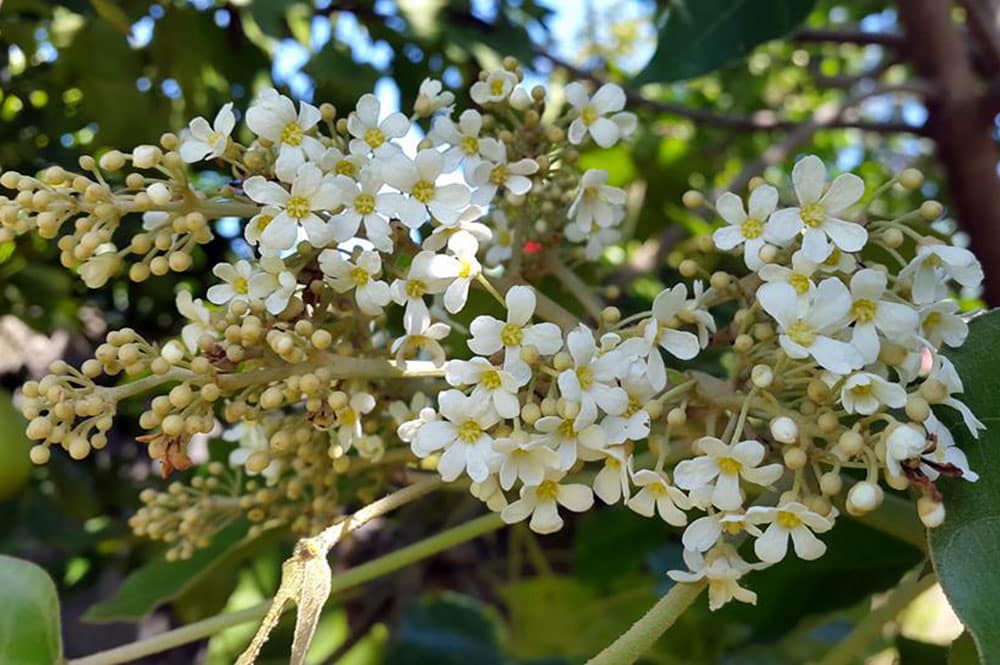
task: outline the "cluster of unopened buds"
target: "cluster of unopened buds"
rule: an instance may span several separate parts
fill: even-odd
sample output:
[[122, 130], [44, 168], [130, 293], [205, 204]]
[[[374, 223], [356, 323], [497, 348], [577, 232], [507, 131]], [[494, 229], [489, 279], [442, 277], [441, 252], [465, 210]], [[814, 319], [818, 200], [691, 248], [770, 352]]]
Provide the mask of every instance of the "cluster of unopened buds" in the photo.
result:
[[[189, 442], [226, 428], [222, 438], [239, 444], [227, 461], [203, 464], [203, 472], [162, 492], [148, 490], [132, 523], [137, 532], [176, 543], [172, 556], [185, 556], [241, 514], [259, 530], [285, 524], [301, 535], [318, 532], [353, 504], [373, 499], [404, 472], [467, 482], [472, 493], [510, 524], [525, 520], [539, 534], [562, 528], [561, 511], [585, 512], [599, 499], [682, 528], [687, 570], [669, 573], [677, 581], [709, 580], [711, 606], [757, 598], [739, 583], [744, 574], [794, 555], [813, 560], [826, 551], [817, 535], [833, 527], [838, 496], [852, 515], [876, 510], [888, 488], [913, 491], [920, 517], [931, 528], [945, 519], [935, 481], [940, 474], [977, 479], [932, 407], [956, 409], [973, 435], [984, 427], [957, 397], [963, 386], [943, 349], [962, 345], [968, 327], [951, 295], [953, 283], [974, 290], [983, 273], [972, 253], [919, 231], [943, 211], [935, 201], [894, 219], [880, 219], [857, 176], [842, 173], [830, 182], [818, 157], [801, 158], [792, 171], [793, 196], [783, 205], [776, 186], [754, 181], [747, 200], [726, 192], [713, 207], [723, 224], [711, 237], [690, 240], [674, 265], [687, 280], [662, 290], [649, 310], [625, 315], [574, 269], [619, 241], [627, 195], [602, 171], [577, 169], [578, 145], [612, 146], [637, 128], [619, 86], [567, 85], [560, 102], [543, 88], [525, 89], [516, 61], [483, 75], [469, 90], [479, 109], [453, 110], [454, 96], [434, 80], [424, 81], [412, 117], [383, 112], [375, 96], [365, 95], [345, 118], [327, 104], [316, 107], [265, 89], [244, 114], [246, 146], [236, 141], [237, 112], [227, 103], [212, 122], [197, 117], [180, 137], [169, 133], [155, 146], [82, 158], [79, 175], [54, 167], [36, 177], [6, 172], [0, 182], [17, 193], [0, 201], [0, 220], [7, 238], [31, 230], [59, 240], [63, 261], [96, 288], [125, 268], [133, 281], [189, 267], [195, 246], [210, 239], [212, 219], [241, 217], [252, 254], [218, 266], [204, 302], [181, 290], [176, 303], [185, 323], [180, 338], [154, 344], [131, 330], [114, 331], [79, 370], [58, 362], [50, 375], [23, 388], [34, 461], [44, 464], [55, 444], [79, 459], [104, 446], [119, 400], [158, 391], [139, 421], [164, 476], [190, 467]], [[713, 375], [693, 368], [692, 360], [708, 348], [726, 354]], [[873, 196], [919, 185], [920, 173], [907, 169]], [[577, 301], [560, 304], [538, 289], [546, 277]], [[398, 141], [423, 121], [426, 136], [409, 155]], [[747, 562], [736, 548], [752, 538], [756, 562]], [[689, 207], [713, 209], [694, 191], [684, 198]], [[97, 380], [122, 373], [135, 378], [112, 385]]]

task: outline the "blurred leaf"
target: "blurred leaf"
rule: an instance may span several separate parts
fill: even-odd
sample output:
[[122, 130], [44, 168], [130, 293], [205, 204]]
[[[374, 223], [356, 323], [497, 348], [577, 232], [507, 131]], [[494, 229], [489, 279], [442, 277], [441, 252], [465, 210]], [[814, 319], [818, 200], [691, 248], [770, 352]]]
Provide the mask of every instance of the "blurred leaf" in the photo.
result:
[[972, 320], [968, 338], [962, 347], [948, 353], [963, 381], [965, 391], [960, 397], [988, 428], [977, 440], [971, 436], [956, 411], [941, 408], [940, 416], [968, 457], [970, 466], [980, 474], [978, 482], [972, 483], [958, 479], [940, 481], [947, 516], [943, 525], [929, 531], [930, 553], [941, 585], [953, 608], [975, 641], [983, 663], [1000, 662], [1000, 577], [984, 569], [984, 562], [994, 562], [1000, 552], [1000, 457], [996, 454], [1000, 443], [1000, 372], [997, 367], [997, 350], [1000, 346], [1000, 310], [995, 310]]
[[195, 586], [209, 574], [224, 565], [229, 565], [235, 578], [234, 554], [238, 552], [246, 542], [247, 523], [243, 520], [238, 520], [218, 533], [209, 546], [198, 550], [189, 559], [173, 562], [160, 558], [131, 573], [123, 582], [116, 596], [91, 606], [83, 616], [84, 621], [97, 623], [113, 621], [136, 621], [146, 616], [160, 605], [176, 598]]
[[0, 503], [17, 494], [27, 482], [31, 474], [32, 466], [29, 456], [31, 444], [24, 433], [26, 424], [20, 413], [13, 405], [10, 393], [0, 389], [0, 441]]
[[815, 0], [685, 0], [672, 3], [667, 20], [658, 32], [658, 46], [650, 62], [635, 79], [636, 84], [673, 81], [693, 78], [712, 71], [731, 61], [747, 54], [759, 44], [780, 37], [797, 27], [808, 15], [815, 4]]
[[507, 660], [501, 649], [499, 636], [500, 628], [499, 622], [484, 605], [469, 597], [451, 593], [447, 593], [434, 597], [426, 597], [416, 602], [405, 615], [397, 635], [397, 643], [387, 656], [385, 661], [387, 665], [423, 665], [427, 663], [438, 665], [465, 665], [470, 662], [479, 665], [503, 665]]
[[91, 4], [98, 15], [116, 28], [124, 35], [128, 35], [132, 29], [127, 14], [112, 0], [90, 0]]
[[3, 619], [0, 623], [0, 662], [11, 665], [56, 665], [62, 662], [62, 649], [59, 601], [54, 583], [44, 570], [31, 562], [0, 554], [0, 588], [3, 594]]
[[947, 665], [979, 665], [979, 660], [974, 641], [968, 631], [965, 631], [955, 640], [951, 644], [948, 656]]
[[[643, 563], [651, 553], [667, 544], [671, 532], [666, 526], [639, 515], [623, 506], [616, 506], [590, 512], [581, 518], [575, 530], [573, 548], [575, 576], [588, 583], [603, 587], [613, 582], [607, 571], [612, 570], [620, 575], [639, 571]], [[629, 543], [623, 548], [622, 543]]]
[[895, 645], [898, 652], [900, 665], [948, 665], [949, 653], [949, 647], [910, 639], [898, 634], [895, 640]]

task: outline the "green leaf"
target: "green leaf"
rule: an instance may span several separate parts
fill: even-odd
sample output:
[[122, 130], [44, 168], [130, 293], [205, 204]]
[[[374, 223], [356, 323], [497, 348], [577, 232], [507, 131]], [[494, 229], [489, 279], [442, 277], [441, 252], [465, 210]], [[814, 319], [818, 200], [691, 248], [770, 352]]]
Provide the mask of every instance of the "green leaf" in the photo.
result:
[[31, 444], [24, 434], [26, 424], [20, 413], [13, 405], [10, 392], [0, 389], [0, 438], [0, 503], [16, 495], [24, 487], [31, 475], [32, 465], [29, 455]]
[[126, 578], [115, 597], [91, 606], [83, 616], [84, 621], [96, 623], [114, 621], [136, 621], [146, 616], [159, 606], [180, 596], [198, 584], [214, 571], [224, 570], [224, 565], [229, 568], [234, 579], [236, 575], [235, 562], [241, 558], [241, 551], [247, 542], [244, 538], [247, 531], [247, 522], [240, 520], [230, 525], [217, 534], [209, 546], [201, 549], [188, 559], [174, 562], [169, 562], [162, 558], [152, 562], [135, 571]]
[[658, 46], [649, 64], [638, 75], [634, 83], [641, 84], [689, 79], [712, 71], [747, 54], [760, 44], [788, 33], [805, 20], [815, 4], [815, 0], [679, 0], [672, 3], [667, 19], [658, 32]]
[[464, 665], [471, 662], [480, 665], [503, 665], [507, 660], [500, 646], [500, 626], [498, 618], [491, 615], [486, 607], [470, 597], [449, 593], [438, 596], [421, 599], [412, 607], [404, 618], [399, 631], [397, 644], [388, 655], [386, 662], [390, 665], [419, 665], [425, 663], [434, 663], [438, 665]]
[[13, 665], [55, 665], [62, 662], [62, 649], [59, 600], [54, 583], [44, 570], [31, 562], [0, 554], [0, 588], [3, 592], [3, 608], [0, 623], [0, 662]]
[[899, 655], [899, 662], [903, 665], [947, 665], [949, 654], [949, 647], [908, 638], [899, 634], [895, 640], [895, 645]]
[[950, 647], [948, 656], [947, 665], [978, 665], [979, 661], [975, 644], [970, 634], [966, 631], [953, 641]]
[[977, 440], [969, 434], [956, 411], [941, 408], [939, 416], [968, 456], [969, 464], [981, 476], [975, 484], [955, 478], [940, 481], [947, 515], [944, 524], [929, 532], [930, 553], [941, 585], [953, 608], [974, 639], [983, 663], [1000, 662], [1000, 576], [993, 574], [992, 567], [1000, 554], [1000, 457], [997, 453], [1000, 446], [1000, 369], [997, 365], [997, 350], [1000, 346], [1000, 310], [995, 310], [973, 320], [966, 343], [961, 348], [946, 354], [954, 362], [966, 390], [960, 397], [988, 428]]

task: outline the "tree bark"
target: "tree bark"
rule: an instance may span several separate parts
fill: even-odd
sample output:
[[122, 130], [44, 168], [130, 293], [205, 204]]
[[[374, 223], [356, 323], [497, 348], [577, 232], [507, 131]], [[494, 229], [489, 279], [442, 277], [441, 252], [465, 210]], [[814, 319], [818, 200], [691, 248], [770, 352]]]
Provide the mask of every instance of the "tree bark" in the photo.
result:
[[906, 29], [907, 52], [920, 75], [936, 86], [938, 93], [928, 104], [929, 118], [926, 129], [936, 142], [940, 160], [945, 168], [951, 199], [957, 219], [970, 236], [972, 249], [984, 265], [986, 274], [983, 298], [991, 305], [1000, 305], [1000, 179], [997, 174], [998, 155], [993, 135], [993, 120], [984, 99], [982, 87], [974, 72], [962, 33], [951, 17], [951, 3], [945, 0], [899, 0], [898, 5], [901, 19]]

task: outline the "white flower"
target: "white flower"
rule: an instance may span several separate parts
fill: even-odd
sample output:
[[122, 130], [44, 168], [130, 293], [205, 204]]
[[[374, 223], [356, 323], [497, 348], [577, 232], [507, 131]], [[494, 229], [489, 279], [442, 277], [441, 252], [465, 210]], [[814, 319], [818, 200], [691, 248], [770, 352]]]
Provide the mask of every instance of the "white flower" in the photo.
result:
[[88, 288], [95, 289], [104, 286], [111, 277], [116, 274], [121, 266], [121, 256], [115, 251], [107, 251], [93, 256], [87, 260], [77, 269], [80, 277]]
[[349, 451], [355, 442], [360, 441], [363, 437], [363, 430], [362, 415], [369, 413], [374, 409], [376, 403], [374, 397], [368, 393], [361, 392], [352, 394], [347, 404], [336, 411], [337, 438], [343, 452]]
[[442, 83], [437, 79], [425, 78], [420, 84], [417, 98], [414, 105], [414, 113], [420, 117], [426, 117], [441, 109], [447, 109], [449, 113], [456, 98], [452, 92], [443, 90]]
[[920, 469], [932, 482], [941, 475], [942, 471], [951, 475], [958, 475], [969, 482], [976, 482], [980, 476], [970, 468], [966, 455], [956, 444], [953, 436], [948, 428], [943, 425], [932, 412], [923, 424], [926, 428], [932, 444], [932, 449], [924, 453]]
[[767, 563], [776, 563], [782, 560], [787, 552], [789, 536], [792, 541], [796, 555], [805, 560], [813, 560], [822, 556], [826, 550], [826, 545], [813, 534], [822, 533], [831, 529], [833, 525], [831, 520], [809, 509], [799, 502], [789, 502], [776, 507], [754, 506], [749, 508], [746, 513], [746, 521], [756, 524], [769, 523], [763, 534], [755, 540], [754, 550], [758, 558]]
[[670, 289], [666, 289], [657, 295], [652, 306], [652, 318], [646, 321], [643, 337], [650, 350], [647, 362], [650, 382], [655, 389], [662, 389], [666, 384], [666, 369], [662, 356], [656, 348], [658, 346], [677, 358], [687, 360], [694, 358], [701, 349], [699, 338], [691, 332], [676, 330], [672, 327], [680, 322], [678, 314], [686, 309], [687, 290], [685, 284], [679, 283]]
[[740, 577], [756, 568], [742, 559], [733, 547], [727, 544], [720, 544], [705, 555], [686, 548], [683, 553], [684, 560], [691, 572], [681, 571], [668, 571], [668, 576], [676, 582], [691, 583], [708, 579], [709, 607], [711, 611], [716, 611], [733, 599], [746, 603], [756, 605], [757, 594], [739, 585]]
[[403, 137], [409, 130], [410, 124], [406, 116], [398, 112], [392, 112], [379, 123], [380, 103], [373, 94], [367, 93], [359, 99], [355, 112], [351, 112], [347, 119], [348, 131], [353, 138], [350, 142], [350, 152], [356, 154], [365, 154], [372, 151], [377, 157], [394, 156], [400, 152], [398, 146], [391, 143], [391, 139]]
[[219, 334], [212, 325], [210, 314], [207, 308], [201, 299], [194, 299], [188, 290], [180, 290], [176, 297], [176, 310], [189, 322], [182, 328], [181, 337], [190, 352], [197, 353], [199, 349], [198, 342], [202, 336], [208, 335], [216, 339]]
[[674, 526], [685, 526], [687, 522], [687, 517], [683, 510], [689, 509], [691, 505], [686, 495], [678, 488], [670, 484], [664, 475], [648, 469], [643, 469], [633, 474], [633, 482], [640, 488], [639, 492], [628, 500], [627, 504], [630, 509], [643, 516], [652, 517], [656, 512], [667, 523]]
[[472, 482], [470, 486], [470, 494], [486, 504], [488, 509], [493, 512], [500, 512], [509, 504], [506, 496], [500, 486], [496, 476], [492, 475], [481, 483]]
[[538, 163], [528, 157], [508, 164], [507, 150], [506, 145], [494, 139], [485, 138], [480, 141], [480, 149], [484, 159], [473, 171], [470, 183], [477, 188], [473, 196], [474, 202], [480, 205], [488, 205], [501, 187], [513, 195], [522, 196], [531, 191], [532, 181], [528, 176], [538, 172]]
[[439, 410], [444, 419], [429, 422], [420, 427], [411, 444], [414, 454], [421, 458], [443, 449], [443, 453], [438, 463], [438, 470], [444, 480], [448, 482], [455, 480], [465, 471], [474, 482], [484, 482], [497, 463], [498, 457], [492, 448], [493, 439], [486, 431], [498, 422], [498, 416], [489, 404], [467, 396], [457, 390], [447, 390], [438, 396]]
[[791, 268], [772, 263], [763, 265], [757, 273], [764, 282], [782, 282], [790, 284], [801, 298], [811, 294], [815, 289], [815, 285], [812, 280], [813, 275], [817, 272], [821, 264], [810, 260], [801, 249], [792, 254], [791, 261]]
[[578, 458], [588, 461], [600, 459], [606, 452], [607, 434], [599, 424], [590, 424], [579, 429], [575, 425], [573, 419], [564, 419], [558, 416], [544, 416], [535, 422], [534, 426], [536, 430], [546, 435], [547, 444], [556, 450], [559, 456], [558, 468], [562, 470], [569, 470], [576, 462]]
[[407, 313], [420, 311], [427, 312], [427, 306], [423, 299], [424, 295], [443, 292], [459, 273], [459, 265], [455, 258], [438, 254], [428, 251], [421, 251], [416, 255], [411, 263], [405, 279], [395, 279], [390, 290], [394, 301], [401, 305], [405, 304]]
[[336, 147], [328, 147], [318, 161], [319, 166], [325, 173], [345, 176], [351, 179], [357, 179], [364, 168], [372, 163], [366, 154], [346, 154]]
[[947, 295], [945, 283], [949, 277], [965, 287], [976, 287], [982, 282], [984, 275], [981, 265], [972, 252], [962, 248], [945, 245], [921, 245], [917, 246], [917, 253], [913, 260], [900, 272], [900, 278], [911, 278], [913, 283], [911, 293], [913, 302], [917, 304], [927, 304], [941, 299]]
[[955, 348], [960, 347], [964, 342], [968, 334], [968, 324], [956, 313], [959, 309], [957, 304], [952, 301], [943, 301], [922, 308], [919, 315], [922, 337], [931, 345], [938, 349], [942, 344]]
[[862, 226], [841, 219], [837, 216], [856, 203], [864, 193], [864, 183], [858, 176], [849, 173], [841, 174], [827, 187], [826, 182], [827, 175], [825, 166], [818, 157], [810, 155], [797, 162], [793, 168], [792, 178], [799, 206], [779, 210], [772, 215], [770, 223], [774, 234], [782, 238], [791, 238], [804, 229], [802, 249], [806, 256], [815, 262], [821, 262], [828, 258], [834, 248], [829, 243], [846, 252], [860, 251], [867, 241], [868, 233]]
[[213, 267], [212, 273], [225, 282], [211, 286], [207, 292], [208, 300], [214, 304], [221, 305], [231, 302], [249, 302], [249, 286], [253, 271], [251, 264], [245, 260], [239, 260], [234, 264], [220, 263]]
[[716, 202], [716, 208], [718, 213], [728, 225], [718, 229], [713, 233], [712, 238], [719, 250], [728, 251], [743, 245], [744, 262], [749, 269], [756, 271], [764, 265], [764, 261], [760, 258], [760, 251], [767, 242], [782, 244], [789, 238], [776, 235], [772, 224], [768, 221], [778, 204], [778, 191], [770, 185], [762, 185], [751, 191], [746, 211], [741, 197], [729, 192], [723, 193]]
[[376, 251], [362, 251], [355, 262], [346, 259], [338, 249], [326, 249], [319, 255], [319, 266], [335, 290], [340, 294], [355, 289], [355, 299], [360, 310], [370, 316], [376, 316], [382, 313], [383, 309], [391, 300], [390, 289], [386, 283], [377, 279], [381, 271], [381, 259]]
[[390, 193], [386, 197], [395, 213], [404, 224], [411, 228], [418, 228], [430, 215], [447, 225], [455, 223], [469, 204], [470, 194], [468, 187], [462, 183], [436, 184], [444, 168], [443, 155], [434, 149], [420, 150], [413, 161], [401, 153], [386, 158], [382, 164], [382, 174], [388, 184], [406, 194]]
[[498, 368], [485, 358], [475, 357], [467, 361], [455, 359], [447, 362], [445, 366], [445, 379], [451, 386], [475, 386], [471, 396], [477, 400], [490, 403], [502, 418], [515, 418], [520, 412], [521, 405], [518, 399], [518, 390], [527, 383], [531, 376], [529, 372], [510, 372], [506, 367]]
[[229, 137], [235, 126], [236, 119], [232, 109], [234, 103], [228, 102], [217, 113], [211, 126], [205, 118], [197, 117], [191, 120], [189, 124], [190, 136], [184, 138], [180, 144], [179, 153], [183, 161], [189, 163], [197, 162], [207, 158], [218, 158], [224, 154], [229, 144]]
[[456, 168], [459, 164], [463, 164], [463, 172], [466, 180], [471, 180], [474, 170], [482, 162], [481, 151], [480, 134], [482, 127], [482, 115], [474, 109], [467, 109], [460, 115], [457, 124], [446, 116], [441, 116], [435, 119], [429, 136], [435, 145], [450, 145], [443, 153], [445, 169], [450, 171]]
[[596, 475], [593, 482], [594, 493], [605, 503], [609, 505], [615, 504], [623, 498], [628, 501], [630, 494], [630, 487], [627, 454], [622, 446], [608, 447], [604, 452], [605, 456], [602, 468]]
[[699, 343], [702, 349], [708, 346], [710, 333], [714, 334], [717, 329], [713, 316], [705, 307], [704, 300], [708, 294], [712, 292], [712, 289], [705, 290], [702, 280], [693, 281], [692, 298], [685, 301], [683, 308], [676, 314], [682, 322], [691, 323], [697, 326]]
[[772, 464], [761, 466], [766, 450], [762, 444], [754, 440], [747, 440], [729, 445], [714, 437], [703, 437], [695, 442], [695, 448], [705, 454], [678, 463], [674, 471], [674, 481], [681, 489], [694, 490], [704, 487], [711, 487], [711, 503], [720, 509], [730, 511], [739, 509], [744, 501], [740, 485], [740, 478], [757, 485], [769, 486], [780, 478], [784, 469], [783, 464]]
[[560, 392], [565, 399], [578, 403], [580, 408], [574, 424], [578, 429], [596, 421], [599, 408], [609, 415], [622, 415], [628, 407], [629, 397], [625, 390], [617, 385], [617, 380], [624, 372], [621, 355], [615, 352], [599, 353], [590, 329], [582, 324], [567, 335], [566, 345], [573, 362], [573, 366], [561, 372], [557, 379]]
[[470, 89], [470, 95], [474, 102], [480, 105], [492, 102], [501, 102], [507, 99], [517, 82], [516, 74], [503, 70], [496, 70], [490, 72], [485, 80], [475, 82]]
[[426, 307], [421, 308], [407, 309], [403, 318], [405, 334], [392, 343], [390, 350], [395, 356], [396, 360], [401, 362], [408, 356], [424, 350], [436, 367], [443, 366], [446, 360], [446, 353], [439, 342], [450, 334], [450, 327], [442, 322], [431, 323], [430, 314]]
[[555, 354], [562, 346], [562, 337], [559, 327], [552, 323], [529, 324], [536, 306], [536, 297], [532, 287], [518, 285], [510, 288], [505, 295], [505, 301], [507, 308], [507, 321], [501, 321], [491, 316], [485, 315], [477, 316], [470, 325], [471, 339], [467, 341], [469, 348], [478, 355], [489, 356], [505, 348], [506, 363], [525, 364], [520, 355], [522, 345], [534, 346], [541, 355]]
[[560, 484], [560, 473], [549, 472], [545, 480], [537, 485], [524, 485], [520, 491], [520, 498], [509, 505], [500, 514], [505, 523], [511, 524], [522, 521], [531, 515], [529, 526], [535, 533], [546, 534], [556, 532], [562, 528], [563, 521], [558, 512], [558, 505], [575, 512], [585, 512], [593, 506], [593, 494], [590, 488], [581, 484]]
[[275, 165], [275, 174], [282, 180], [288, 182], [294, 178], [299, 168], [307, 159], [316, 160], [321, 156], [324, 150], [322, 144], [307, 133], [321, 120], [321, 114], [317, 108], [305, 102], [300, 102], [298, 114], [291, 99], [279, 94], [273, 89], [266, 89], [248, 109], [246, 116], [246, 125], [257, 135], [272, 142], [278, 152], [278, 158]]
[[361, 224], [364, 224], [366, 238], [380, 251], [391, 252], [393, 247], [389, 222], [395, 211], [392, 200], [389, 193], [380, 193], [383, 183], [374, 167], [366, 167], [360, 171], [357, 180], [340, 174], [333, 178], [331, 184], [344, 208], [329, 219], [330, 238], [339, 243], [355, 237]]
[[879, 330], [888, 339], [904, 344], [915, 335], [918, 324], [918, 314], [907, 305], [882, 299], [887, 287], [887, 275], [880, 270], [864, 269], [854, 274], [850, 283], [850, 290], [852, 301], [850, 316], [854, 323], [851, 342], [861, 353], [866, 363], [872, 363], [877, 359], [880, 347]]
[[260, 244], [263, 233], [275, 218], [282, 214], [281, 208], [274, 206], [264, 206], [260, 211], [249, 220], [244, 229], [244, 236], [249, 245], [258, 246], [258, 251], [262, 256], [277, 255], [288, 248], [279, 248]]
[[[570, 125], [567, 136], [571, 144], [581, 144], [588, 133], [593, 137], [595, 143], [603, 148], [611, 147], [621, 138], [629, 136], [637, 126], [636, 115], [626, 112], [621, 112], [626, 102], [626, 96], [621, 87], [612, 83], [603, 84], [592, 97], [588, 97], [585, 86], [577, 81], [566, 86], [564, 93], [567, 100], [577, 112], [578, 116]], [[614, 114], [609, 118], [604, 116]]]
[[833, 339], [832, 335], [843, 329], [851, 308], [851, 299], [847, 289], [838, 279], [830, 278], [822, 282], [811, 297], [802, 300], [790, 284], [774, 282], [762, 285], [757, 292], [757, 301], [779, 324], [781, 348], [791, 357], [799, 359], [811, 356], [824, 368], [839, 374], [845, 374], [864, 365], [864, 360], [859, 351], [851, 344]]
[[841, 390], [841, 402], [846, 412], [867, 415], [875, 414], [883, 405], [896, 409], [905, 407], [907, 397], [905, 389], [901, 386], [890, 382], [875, 374], [864, 372], [859, 372], [852, 375], [845, 380]]
[[615, 228], [604, 228], [597, 226], [586, 228], [574, 223], [569, 223], [564, 228], [564, 233], [567, 240], [574, 243], [586, 243], [584, 253], [587, 260], [592, 261], [599, 259], [606, 248], [618, 242], [621, 238], [621, 232]]
[[450, 224], [437, 223], [430, 235], [423, 240], [422, 247], [427, 250], [438, 251], [447, 246], [453, 236], [460, 234], [470, 235], [478, 244], [491, 242], [494, 234], [486, 224], [476, 221], [482, 217], [485, 211], [480, 206], [469, 206], [454, 223]]
[[620, 444], [628, 440], [633, 441], [639, 441], [647, 437], [650, 432], [650, 417], [648, 412], [643, 408], [658, 391], [649, 381], [644, 363], [636, 362], [631, 365], [629, 370], [622, 379], [622, 386], [628, 397], [628, 405], [625, 411], [619, 415], [610, 415], [602, 421], [601, 426], [607, 434], [609, 443], [614, 444]]
[[457, 276], [446, 289], [444, 295], [444, 304], [447, 311], [454, 314], [462, 310], [467, 302], [469, 286], [474, 279], [481, 273], [482, 268], [476, 257], [479, 247], [478, 242], [474, 236], [466, 232], [457, 232], [451, 236], [448, 242], [448, 247], [458, 264]]
[[558, 455], [546, 445], [542, 437], [529, 435], [522, 430], [516, 430], [510, 436], [495, 440], [492, 447], [502, 458], [499, 473], [500, 486], [505, 490], [511, 489], [518, 478], [525, 485], [540, 485], [544, 480], [547, 469], [556, 469]]
[[280, 185], [261, 176], [252, 176], [244, 182], [244, 192], [256, 202], [278, 208], [281, 212], [264, 226], [260, 233], [259, 244], [272, 253], [292, 248], [296, 243], [300, 226], [304, 229], [313, 246], [321, 247], [331, 240], [328, 225], [315, 212], [331, 210], [339, 205], [339, 198], [329, 179], [325, 178], [321, 170], [310, 162], [302, 165], [294, 177], [290, 192]]
[[928, 446], [927, 438], [923, 427], [912, 423], [895, 425], [889, 429], [885, 442], [885, 455], [886, 469], [892, 477], [900, 477], [905, 474], [901, 463], [918, 457], [924, 453]]
[[605, 228], [617, 225], [624, 216], [624, 207], [626, 199], [625, 190], [607, 185], [608, 175], [607, 171], [589, 168], [581, 177], [577, 194], [567, 211], [568, 217], [582, 229], [589, 230], [595, 226]]
[[723, 533], [734, 536], [744, 532], [758, 538], [762, 533], [757, 527], [747, 522], [743, 512], [714, 512], [695, 520], [689, 524], [682, 535], [682, 543], [685, 549], [701, 552], [711, 549], [719, 540]]
[[228, 457], [229, 466], [233, 468], [243, 468], [248, 475], [262, 475], [269, 486], [276, 483], [285, 467], [285, 461], [273, 457], [262, 471], [252, 471], [245, 466], [251, 455], [257, 452], [267, 453], [269, 449], [269, 440], [265, 429], [259, 422], [249, 421], [243, 421], [236, 424], [222, 434], [222, 440], [239, 443], [238, 447], [231, 451]]
[[249, 285], [249, 295], [251, 299], [264, 301], [267, 311], [274, 315], [280, 314], [287, 306], [298, 285], [295, 275], [285, 269], [283, 261], [276, 257], [262, 257], [259, 261], [260, 270], [253, 273], [250, 278]]

